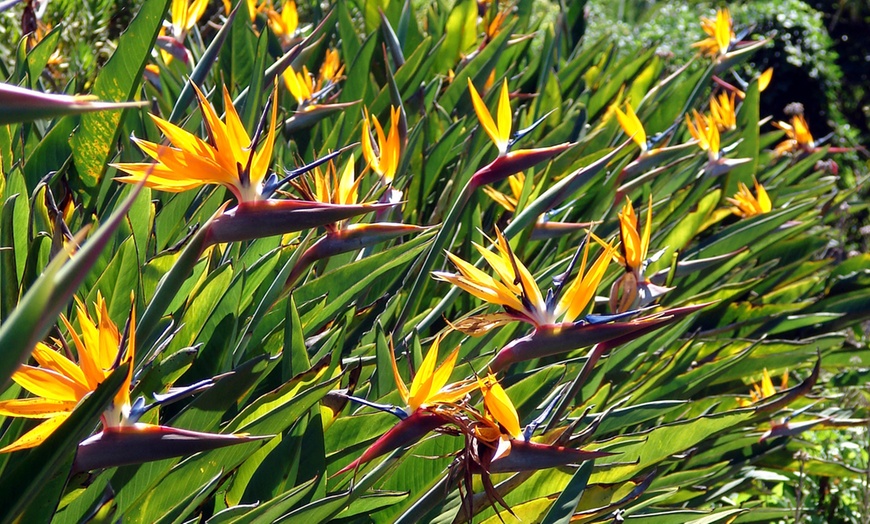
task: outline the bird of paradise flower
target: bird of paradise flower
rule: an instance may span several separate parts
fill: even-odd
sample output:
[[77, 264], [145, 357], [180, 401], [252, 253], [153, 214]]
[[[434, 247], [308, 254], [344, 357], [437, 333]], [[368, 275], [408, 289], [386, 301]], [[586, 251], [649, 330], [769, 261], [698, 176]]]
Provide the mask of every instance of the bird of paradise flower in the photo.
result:
[[131, 404], [130, 396], [135, 358], [135, 309], [131, 309], [127, 332], [123, 335], [109, 317], [108, 306], [99, 292], [95, 300], [96, 316], [92, 318], [83, 302], [77, 299], [76, 310], [80, 331], [76, 332], [71, 322], [61, 314], [61, 320], [68, 332], [78, 357], [78, 362], [43, 343], [38, 343], [31, 354], [38, 365], [22, 365], [12, 376], [13, 380], [35, 397], [0, 401], [0, 415], [43, 420], [39, 424], [2, 449], [0, 453], [15, 452], [40, 445], [68, 419], [79, 403], [94, 391], [120, 366], [127, 365], [127, 373], [119, 390], [101, 415], [102, 431], [80, 443], [73, 469], [79, 471], [158, 460], [255, 440], [262, 438], [243, 435], [213, 434], [139, 423], [139, 418], [158, 404], [166, 404], [210, 386], [208, 380], [163, 396], [159, 403], [146, 406], [142, 403]]
[[[466, 506], [471, 502], [471, 475], [479, 474], [489, 498], [510, 509], [494, 488], [490, 475], [497, 472], [526, 471], [579, 462], [609, 455], [603, 452], [587, 451], [528, 441], [530, 436], [523, 432], [517, 411], [506, 391], [492, 374], [449, 384], [461, 347], [456, 347], [441, 364], [436, 366], [441, 338], [436, 338], [428, 351], [410, 385], [406, 385], [400, 374], [395, 355], [391, 350], [391, 364], [399, 394], [406, 407], [384, 406], [353, 397], [358, 402], [392, 413], [402, 419], [365, 450], [361, 456], [337, 472], [333, 476], [354, 470], [382, 455], [415, 443], [428, 433], [438, 430], [463, 436], [467, 444], [458, 452], [454, 467], [461, 466], [466, 479], [464, 502]], [[470, 400], [476, 391], [483, 396], [482, 409], [475, 406]]]

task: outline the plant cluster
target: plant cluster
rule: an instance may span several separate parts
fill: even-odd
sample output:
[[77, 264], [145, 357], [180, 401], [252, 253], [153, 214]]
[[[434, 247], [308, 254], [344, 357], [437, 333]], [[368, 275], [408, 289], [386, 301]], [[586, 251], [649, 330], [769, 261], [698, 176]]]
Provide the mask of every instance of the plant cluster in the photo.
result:
[[45, 72], [57, 55], [61, 28], [26, 35], [4, 65], [0, 96], [0, 408], [0, 485], [11, 502], [0, 510], [0, 522], [508, 522], [764, 522], [805, 516], [804, 479], [863, 478], [864, 470], [832, 467], [800, 434], [863, 426], [862, 407], [829, 398], [845, 386], [863, 385], [870, 359], [862, 328], [870, 315], [870, 256], [846, 250], [840, 229], [856, 193], [838, 183], [836, 149], [814, 134], [798, 104], [783, 122], [762, 115], [761, 100], [778, 79], [775, 68], [751, 78], [734, 73], [771, 40], [753, 36], [723, 8], [697, 21], [704, 37], [692, 44], [694, 68], [642, 47], [623, 52], [609, 40], [585, 41], [583, 4], [564, 5], [556, 18], [532, 16], [534, 2], [437, 2], [415, 11], [409, 2], [337, 2], [305, 9], [290, 1], [148, 0], [139, 7], [84, 93], [59, 89]]

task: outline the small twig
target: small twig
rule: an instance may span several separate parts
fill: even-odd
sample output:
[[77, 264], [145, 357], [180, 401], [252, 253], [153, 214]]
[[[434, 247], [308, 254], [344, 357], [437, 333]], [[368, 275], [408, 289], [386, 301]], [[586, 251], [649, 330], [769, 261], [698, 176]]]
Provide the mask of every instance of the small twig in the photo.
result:
[[800, 524], [802, 517], [802, 512], [804, 480], [805, 476], [804, 471], [805, 462], [808, 458], [808, 454], [802, 450], [795, 453], [795, 458], [798, 459], [800, 464], [799, 471], [798, 485], [796, 493], [795, 524]]
[[867, 459], [865, 465], [862, 504], [862, 512], [861, 519], [863, 524], [870, 524], [870, 425], [865, 427], [864, 436], [865, 440], [864, 445], [865, 452], [867, 453]]

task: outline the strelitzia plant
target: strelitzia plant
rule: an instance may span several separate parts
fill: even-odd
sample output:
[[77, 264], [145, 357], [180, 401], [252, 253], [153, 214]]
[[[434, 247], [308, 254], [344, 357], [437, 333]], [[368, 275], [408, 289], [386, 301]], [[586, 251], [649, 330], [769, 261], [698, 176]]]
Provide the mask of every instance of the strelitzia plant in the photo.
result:
[[400, 314], [398, 323], [401, 328], [411, 308], [416, 307], [423, 283], [434, 264], [439, 251], [452, 233], [457, 221], [476, 189], [485, 185], [498, 182], [514, 174], [522, 172], [550, 159], [569, 149], [574, 144], [566, 143], [548, 147], [510, 151], [511, 146], [545, 120], [543, 117], [527, 128], [518, 132], [515, 138], [511, 138], [512, 124], [508, 85], [505, 79], [500, 90], [497, 113], [497, 122], [493, 118], [469, 77], [468, 88], [474, 109], [480, 123], [486, 133], [497, 147], [498, 154], [495, 159], [475, 172], [462, 189], [445, 217], [440, 229], [410, 289], [408, 299]]
[[[775, 386], [767, 368], [763, 368], [761, 377], [758, 382], [752, 382], [749, 392], [749, 399], [742, 397], [737, 398], [737, 404], [743, 408], [753, 408], [757, 412], [774, 412], [785, 406], [791, 401], [806, 394], [817, 379], [818, 363], [810, 376], [801, 383], [789, 389], [789, 370], [784, 370], [780, 380], [779, 389]], [[805, 409], [800, 409], [787, 416], [769, 421], [769, 427], [759, 436], [759, 441], [763, 441], [773, 438], [798, 435], [819, 425], [830, 421], [830, 417], [824, 416], [813, 419], [796, 422], [792, 419], [800, 415]]]
[[298, 111], [311, 110], [314, 108], [313, 101], [313, 94], [315, 93], [314, 82], [306, 66], [303, 65], [301, 71], [296, 71], [291, 65], [286, 69], [282, 75], [286, 87], [296, 101]]
[[296, 4], [294, 0], [286, 0], [282, 5], [280, 14], [276, 11], [273, 5], [268, 5], [266, 8], [267, 22], [269, 27], [275, 35], [284, 46], [291, 44], [299, 25], [299, 18]]
[[528, 442], [523, 438], [518, 415], [516, 409], [505, 391], [493, 375], [490, 374], [483, 378], [478, 378], [479, 388], [483, 395], [483, 410], [471, 419], [467, 430], [461, 432], [465, 438], [465, 448], [457, 458], [453, 465], [453, 470], [462, 468], [463, 480], [459, 488], [464, 487], [463, 505], [469, 519], [473, 517], [473, 473], [479, 474], [486, 494], [494, 508], [497, 502], [512, 515], [516, 516], [495, 487], [491, 478], [492, 473], [509, 471], [500, 469], [513, 451], [514, 459], [521, 453], [522, 446]]
[[[564, 17], [555, 26], [536, 9], [521, 17], [488, 2], [431, 2], [422, 20], [409, 2], [390, 2], [383, 14], [333, 1], [301, 6], [294, 40], [284, 40], [270, 15], [289, 15], [289, 0], [232, 1], [256, 17], [201, 19], [188, 33], [185, 45], [198, 60], [189, 71], [179, 60], [161, 69], [158, 90], [141, 80], [172, 2], [138, 2], [129, 29], [99, 39], [114, 56], [94, 61], [94, 70], [42, 68], [57, 41], [69, 55], [62, 32], [49, 33], [36, 48], [0, 54], [10, 85], [85, 86], [102, 99], [148, 98], [152, 112], [191, 134], [183, 148], [139, 110], [0, 126], [0, 375], [10, 379], [20, 363], [43, 367], [29, 356], [38, 342], [80, 364], [72, 333], [85, 340], [71, 296], [87, 297], [92, 323], [99, 325], [90, 297], [103, 292], [123, 350], [135, 331], [136, 358], [115, 355], [106, 379], [81, 399], [57, 429], [36, 447], [0, 456], [1, 521], [245, 522], [497, 522], [504, 506], [528, 522], [605, 522], [619, 509], [641, 521], [764, 521], [788, 518], [792, 453], [808, 444], [788, 437], [825, 418], [865, 426], [863, 414], [835, 401], [842, 384], [864, 380], [850, 371], [870, 358], [860, 326], [867, 321], [867, 256], [828, 257], [853, 251], [855, 238], [836, 226], [854, 222], [853, 182], [813, 167], [820, 152], [771, 159], [772, 135], [759, 134], [759, 78], [746, 85], [729, 66], [749, 50], [735, 22], [724, 54], [678, 65], [637, 44], [583, 38], [583, 2], [564, 2]], [[105, 162], [148, 162], [157, 175], [162, 148], [178, 158], [227, 156], [230, 180], [192, 186], [184, 194], [114, 183]], [[753, 220], [733, 219], [726, 198], [754, 176], [775, 188], [784, 204]], [[695, 109], [719, 129], [719, 162], [738, 155], [753, 161], [727, 178], [712, 178], [710, 159], [685, 128]], [[369, 202], [389, 202], [400, 189], [404, 221], [438, 230], [374, 245], [384, 214], [401, 211]], [[586, 232], [540, 241], [538, 220], [545, 215], [607, 229], [611, 255]], [[764, 369], [790, 370], [794, 385], [747, 406], [737, 404]], [[310, 74], [308, 111], [280, 84], [276, 103], [269, 89], [288, 66]], [[241, 435], [275, 435], [269, 441], [204, 452], [201, 439], [173, 427], [222, 434], [223, 442], [239, 442]], [[101, 431], [99, 419], [123, 386], [129, 393], [127, 425]], [[860, 474], [808, 461], [805, 475], [837, 474], [842, 487], [860, 487]], [[632, 113], [646, 136], [643, 154], [609, 107]], [[671, 287], [661, 306], [634, 300], [645, 280]], [[2, 449], [40, 420], [3, 418]], [[495, 305], [430, 277], [434, 269], [458, 276]], [[373, 167], [389, 167], [391, 119], [398, 121], [399, 155], [390, 181]], [[314, 121], [316, 106], [359, 98], [358, 107]], [[536, 147], [565, 143], [573, 147], [523, 170]], [[562, 310], [567, 290], [576, 284], [589, 299], [577, 314]], [[352, 251], [306, 266], [307, 250], [328, 254], [343, 242]], [[113, 467], [162, 453], [171, 446], [185, 453], [177, 459]], [[466, 332], [445, 334], [436, 352], [424, 342], [452, 322]], [[117, 302], [133, 290], [140, 293], [133, 322]], [[140, 153], [125, 136], [153, 141], [157, 159]], [[255, 159], [265, 165], [259, 185], [242, 183]], [[377, 402], [393, 415], [351, 405], [350, 395]], [[217, 115], [204, 117], [201, 96], [179, 79], [190, 76]], [[361, 134], [366, 113], [372, 159], [362, 160]], [[179, 161], [170, 172], [179, 179], [200, 173]], [[237, 150], [210, 150], [221, 131]], [[504, 190], [500, 205], [472, 191]], [[598, 261], [608, 266], [595, 287], [590, 278]], [[618, 280], [617, 307], [607, 308], [612, 281]], [[30, 395], [14, 383], [3, 399]], [[329, 46], [340, 44], [347, 75]], [[492, 234], [495, 246], [477, 239], [476, 229]], [[368, 216], [345, 214], [352, 207], [374, 210]], [[668, 259], [645, 265], [663, 247]], [[365, 454], [358, 467], [330, 477]], [[77, 42], [80, 58], [92, 39]], [[263, 152], [273, 129], [272, 156]], [[822, 366], [828, 380], [814, 388]], [[466, 264], [455, 268], [446, 251]], [[238, 119], [246, 136], [232, 134]], [[381, 143], [372, 116], [381, 120]]]
[[[767, 368], [763, 368], [762, 375], [760, 381], [752, 383], [752, 386], [749, 392], [751, 399], [739, 398], [738, 403], [743, 407], [748, 407], [771, 397], [777, 394], [777, 390], [774, 385]], [[788, 371], [784, 371], [780, 381], [780, 390], [784, 390], [788, 388], [789, 375]]]
[[[560, 276], [557, 285], [544, 296], [531, 274], [524, 264], [516, 258], [506, 238], [496, 229], [495, 253], [475, 244], [477, 250], [500, 278], [496, 279], [455, 255], [448, 253], [448, 257], [460, 273], [433, 272], [434, 279], [448, 282], [487, 302], [502, 306], [505, 310], [499, 313], [469, 317], [453, 326], [471, 335], [480, 335], [512, 321], [521, 321], [532, 325], [534, 330], [531, 334], [517, 339], [500, 350], [489, 364], [490, 369], [498, 371], [515, 362], [564, 352], [612, 339], [626, 336], [645, 327], [648, 322], [655, 323], [666, 318], [666, 313], [619, 323], [625, 314], [612, 317], [580, 317], [589, 310], [599, 285], [616, 251], [611, 244], [604, 243], [602, 251], [594, 262], [590, 261], [590, 241], [579, 247], [566, 272]], [[569, 286], [564, 285], [579, 260], [579, 272]], [[628, 312], [629, 317], [637, 312]]]
[[[268, 6], [268, 4], [259, 0], [245, 0], [246, 5], [248, 13], [250, 18], [250, 22], [253, 24], [256, 20], [259, 14], [265, 11]], [[229, 6], [231, 5], [230, 0], [224, 0], [225, 10], [229, 11]]]
[[543, 469], [581, 463], [612, 455], [607, 452], [582, 450], [562, 445], [568, 432], [558, 430], [540, 437], [541, 442], [530, 440], [535, 427], [534, 423], [522, 429], [517, 411], [506, 391], [492, 374], [487, 374], [484, 378], [477, 378], [483, 398], [483, 410], [469, 410], [470, 417], [461, 433], [465, 440], [465, 447], [460, 452], [451, 466], [451, 475], [460, 478], [460, 491], [463, 495], [463, 508], [469, 521], [481, 507], [474, 501], [474, 475], [479, 475], [486, 497], [498, 514], [497, 503], [515, 517], [514, 512], [493, 483], [492, 475], [500, 473], [515, 473], [532, 472]]
[[[772, 80], [774, 70], [773, 67], [769, 67], [760, 74], [758, 78], [758, 84], [759, 92], [765, 91], [769, 86]], [[741, 95], [741, 99], [745, 97], [745, 95]]]
[[620, 125], [625, 133], [639, 146], [642, 156], [649, 152], [649, 146], [646, 133], [643, 125], [629, 102], [626, 102], [626, 109], [624, 113], [617, 105], [611, 107]]
[[144, 179], [146, 186], [164, 191], [179, 192], [209, 184], [222, 185], [230, 191], [239, 203], [254, 203], [266, 199], [264, 188], [272, 157], [277, 116], [277, 99], [273, 97], [271, 117], [268, 123], [264, 123], [266, 136], [262, 146], [258, 148], [259, 132], [252, 141], [234, 107], [228, 91], [223, 88], [223, 98], [226, 108], [225, 122], [221, 121], [211, 104], [196, 84], [193, 85], [207, 132], [207, 140], [203, 140], [178, 126], [152, 114], [151, 119], [170, 141], [170, 147], [134, 137], [132, 142], [157, 163], [124, 163], [111, 165], [127, 175], [116, 179], [121, 182], [137, 184]]
[[[95, 304], [97, 318], [91, 318], [84, 304], [77, 300], [77, 319], [81, 330], [78, 334], [65, 315], [60, 317], [70, 336], [78, 358], [77, 363], [59, 351], [43, 343], [37, 343], [32, 355], [38, 366], [22, 365], [11, 378], [35, 397], [0, 401], [0, 415], [38, 419], [43, 421], [10, 444], [0, 449], [0, 453], [15, 452], [40, 445], [70, 416], [80, 402], [100, 385], [119, 366], [126, 365], [128, 370], [122, 386], [101, 416], [102, 431], [80, 443], [73, 469], [79, 471], [153, 461], [250, 441], [258, 439], [240, 435], [218, 435], [138, 423], [138, 419], [156, 405], [143, 408], [144, 404], [132, 405], [130, 397], [135, 351], [135, 309], [131, 310], [127, 333], [122, 334], [110, 318], [105, 300], [98, 292]], [[161, 399], [163, 404], [178, 399], [179, 395], [170, 395]], [[195, 390], [188, 390], [181, 394], [185, 395]]]
[[698, 146], [702, 151], [706, 152], [710, 163], [715, 164], [721, 159], [720, 142], [720, 135], [718, 126], [715, 121], [711, 118], [701, 114], [697, 110], [693, 110], [693, 117], [688, 114], [685, 115], [685, 121], [689, 132], [692, 138], [697, 141]]
[[790, 123], [779, 121], [772, 122], [774, 126], [782, 130], [786, 133], [786, 139], [781, 142], [775, 147], [774, 152], [777, 156], [802, 152], [812, 152], [816, 147], [814, 139], [809, 129], [809, 126], [805, 118], [802, 114], [797, 114], [792, 116]]
[[720, 133], [736, 129], [737, 122], [736, 117], [736, 98], [737, 94], [733, 92], [730, 94], [723, 92], [716, 96], [711, 97], [710, 102], [710, 117]]
[[620, 173], [620, 181], [628, 177], [633, 177], [652, 168], [656, 168], [686, 153], [686, 150], [691, 148], [691, 144], [680, 144], [672, 146], [654, 147], [668, 139], [673, 126], [663, 132], [652, 137], [648, 136], [642, 122], [629, 101], [625, 102], [625, 112], [615, 103], [610, 106], [608, 113], [614, 115], [623, 131], [639, 147], [640, 152], [637, 158], [626, 166]]
[[717, 10], [715, 19], [701, 17], [701, 26], [707, 37], [700, 41], [693, 43], [691, 46], [697, 48], [702, 55], [715, 58], [723, 56], [727, 54], [735, 37], [732, 21], [728, 8], [721, 8]]
[[306, 65], [302, 65], [299, 71], [290, 64], [282, 74], [285, 86], [296, 101], [296, 110], [284, 123], [285, 132], [291, 133], [306, 129], [332, 114], [342, 111], [354, 106], [357, 102], [333, 103], [324, 103], [333, 97], [344, 69], [336, 50], [329, 49], [326, 54], [320, 68], [316, 82]]
[[729, 69], [741, 61], [746, 59], [753, 52], [766, 44], [768, 40], [749, 42], [742, 41], [745, 31], [738, 35], [734, 33], [733, 22], [728, 8], [721, 8], [717, 10], [715, 19], [701, 17], [701, 27], [707, 37], [691, 45], [698, 49], [700, 54], [713, 59], [716, 65], [715, 70], [719, 72]]
[[[786, 135], [785, 139], [774, 147], [774, 155], [778, 157], [786, 155], [799, 155], [805, 153], [812, 153], [820, 150], [820, 144], [827, 142], [833, 135], [828, 135], [819, 139], [815, 139], [810, 131], [808, 123], [803, 114], [802, 106], [792, 117], [790, 123], [781, 121], [775, 121], [771, 124], [784, 131]], [[842, 153], [855, 151], [855, 148], [847, 147], [832, 147], [828, 146], [825, 150], [829, 153]]]
[[525, 175], [521, 172], [510, 176], [507, 180], [509, 185], [510, 195], [501, 192], [495, 189], [491, 186], [487, 186], [483, 188], [484, 193], [509, 212], [515, 212], [520, 197], [525, 183]]
[[492, 116], [469, 77], [468, 82], [468, 88], [474, 109], [481, 126], [498, 150], [498, 155], [496, 159], [476, 172], [468, 183], [474, 188], [502, 180], [513, 174], [523, 171], [555, 156], [569, 148], [572, 144], [562, 144], [545, 148], [510, 151], [512, 145], [523, 136], [532, 130], [540, 121], [533, 124], [530, 128], [519, 131], [516, 138], [512, 137], [512, 114], [507, 80], [505, 79], [499, 91], [496, 119]]
[[[0, 453], [18, 451], [39, 445], [63, 422], [67, 419], [79, 402], [105, 380], [117, 366], [132, 363], [135, 344], [130, 340], [126, 348], [121, 346], [120, 334], [109, 318], [102, 295], [98, 295], [96, 300], [97, 314], [96, 321], [92, 320], [81, 302], [77, 302], [78, 320], [82, 330], [81, 335], [76, 334], [70, 322], [61, 314], [61, 320], [68, 329], [78, 356], [78, 363], [43, 343], [38, 343], [31, 354], [39, 366], [23, 365], [13, 374], [12, 379], [35, 397], [0, 401], [0, 415], [41, 419], [41, 423], [20, 437], [14, 442], [0, 449]], [[129, 394], [132, 371], [131, 366], [123, 385], [101, 418], [104, 429], [130, 424], [131, 403]]]
[[[708, 160], [703, 170], [710, 176], [721, 175], [750, 160], [746, 158], [730, 159], [725, 157], [721, 145], [720, 129], [730, 122], [730, 115], [724, 115], [719, 111], [713, 115], [704, 115], [693, 109], [691, 117], [687, 112], [685, 116], [685, 123], [690, 134], [699, 148], [707, 154]], [[724, 118], [720, 124], [718, 118]]]
[[[465, 447], [458, 452], [455, 464], [463, 467], [466, 491], [465, 504], [470, 506], [471, 486], [471, 475], [479, 474], [490, 498], [510, 509], [498, 495], [490, 479], [492, 473], [527, 471], [579, 462], [610, 455], [604, 452], [585, 451], [529, 441], [530, 433], [522, 431], [516, 408], [493, 374], [449, 384], [461, 347], [456, 347], [441, 364], [436, 367], [441, 338], [436, 337], [410, 385], [406, 385], [399, 372], [395, 354], [391, 351], [391, 363], [398, 391], [406, 407], [382, 406], [358, 399], [353, 400], [395, 414], [401, 420], [364, 451], [360, 457], [338, 471], [333, 476], [354, 470], [378, 457], [395, 450], [413, 444], [432, 431], [456, 432], [465, 437]], [[480, 392], [483, 398], [483, 409], [479, 409], [470, 402], [471, 395]]]
[[740, 182], [738, 193], [726, 200], [732, 204], [731, 209], [732, 213], [742, 218], [748, 218], [768, 213], [772, 210], [772, 202], [765, 188], [756, 180], [754, 180], [755, 196], [744, 183]]
[[[326, 234], [301, 255], [287, 279], [285, 287], [293, 285], [309, 266], [318, 260], [344, 253], [361, 249], [411, 233], [425, 231], [424, 227], [393, 222], [349, 223], [346, 219], [336, 222], [325, 224]], [[340, 174], [331, 160], [324, 171], [317, 167], [313, 168], [314, 188], [303, 180], [291, 182], [296, 189], [305, 199], [328, 204], [343, 205], [357, 205], [360, 183], [363, 177], [356, 177], [354, 171], [355, 157], [352, 153]]]
[[462, 409], [461, 400], [479, 387], [479, 382], [470, 380], [447, 384], [453, 372], [460, 348], [456, 347], [442, 364], [436, 367], [441, 339], [436, 337], [409, 387], [405, 383], [400, 374], [394, 351], [391, 348], [391, 362], [393, 374], [399, 394], [406, 407], [382, 406], [365, 403], [396, 415], [401, 421], [376, 441], [357, 459], [338, 471], [336, 475], [355, 469], [361, 465], [398, 448], [414, 443], [428, 433], [450, 422], [452, 417]]
[[[391, 106], [390, 113], [390, 125], [389, 132], [385, 134], [384, 130], [376, 116], [369, 115], [368, 110], [364, 110], [363, 128], [361, 141], [363, 157], [371, 169], [379, 175], [382, 184], [388, 185], [392, 183], [397, 171], [401, 154], [401, 143], [399, 129], [400, 116], [400, 107]], [[372, 123], [375, 129], [376, 144], [371, 132]]]
[[320, 67], [318, 74], [317, 82], [315, 87], [316, 91], [323, 91], [337, 84], [340, 79], [342, 79], [345, 67], [340, 58], [339, 51], [333, 48], [329, 48], [326, 52]]
[[[248, 135], [233, 105], [228, 91], [224, 87], [223, 94], [226, 111], [225, 121], [221, 121], [214, 109], [200, 89], [193, 85], [207, 132], [207, 140], [203, 140], [191, 133], [155, 115], [150, 116], [172, 145], [167, 146], [136, 138], [132, 140], [156, 163], [124, 163], [111, 165], [127, 175], [117, 178], [121, 182], [132, 183], [144, 182], [146, 186], [169, 192], [180, 192], [206, 185], [221, 185], [232, 193], [239, 205], [229, 210], [220, 212], [208, 225], [208, 244], [263, 237], [297, 231], [330, 223], [375, 210], [379, 206], [327, 204], [309, 201], [276, 199], [270, 196], [283, 182], [270, 172], [277, 117], [277, 91], [273, 91], [271, 118], [267, 121], [262, 119], [253, 138]], [[257, 148], [259, 140], [264, 131], [266, 135], [262, 146]], [[295, 172], [293, 176], [306, 172], [306, 168]]]
[[481, 49], [493, 40], [499, 33], [502, 29], [509, 15], [509, 10], [498, 10], [487, 23], [487, 18], [481, 18], [481, 23], [485, 25], [484, 36], [484, 40], [481, 45]]
[[208, 4], [208, 0], [194, 0], [190, 2], [186, 0], [173, 0], [169, 10], [170, 21], [163, 29], [162, 34], [158, 38], [157, 42], [163, 52], [164, 63], [168, 64], [174, 56], [186, 63], [190, 62], [190, 53], [184, 45], [188, 33], [193, 29], [204, 14]]
[[614, 251], [614, 257], [619, 265], [625, 269], [625, 273], [618, 278], [612, 285], [610, 293], [610, 308], [612, 313], [623, 313], [649, 304], [671, 289], [653, 284], [644, 274], [646, 267], [650, 261], [648, 256], [652, 227], [652, 200], [650, 199], [645, 216], [643, 230], [641, 231], [639, 219], [629, 198], [628, 197], [618, 214], [620, 241], [620, 251]]
[[498, 280], [451, 253], [446, 254], [460, 273], [433, 272], [434, 279], [448, 282], [485, 301], [503, 306], [506, 312], [487, 317], [487, 329], [482, 332], [475, 330], [473, 334], [482, 334], [503, 322], [519, 320], [540, 328], [564, 322], [572, 323], [587, 309], [614, 253], [613, 245], [606, 244], [596, 260], [587, 268], [590, 244], [586, 243], [577, 277], [564, 291], [557, 302], [549, 292], [546, 299], [526, 266], [516, 258], [509, 244], [500, 231], [496, 229], [496, 254], [477, 244], [473, 245], [498, 276]]
[[[735, 74], [735, 77], [740, 88], [737, 87], [715, 75], [713, 76], [713, 80], [730, 92], [734, 94], [742, 100], [746, 97], [745, 89], [748, 87], [749, 83]], [[757, 77], [758, 89], [760, 93], [765, 91], [771, 83], [774, 69], [770, 67], [766, 69]]]
[[507, 81], [504, 81], [499, 92], [497, 111], [497, 122], [493, 118], [473, 84], [469, 78], [468, 83], [469, 91], [475, 111], [484, 130], [496, 146], [499, 156], [507, 154], [511, 136], [512, 118]]
[[346, 104], [319, 104], [318, 102], [327, 97], [342, 77], [344, 66], [341, 62], [337, 49], [328, 49], [319, 70], [316, 82], [305, 64], [299, 72], [290, 65], [282, 74], [285, 85], [297, 103], [297, 111], [314, 111], [320, 114], [328, 114], [340, 108], [350, 107]]

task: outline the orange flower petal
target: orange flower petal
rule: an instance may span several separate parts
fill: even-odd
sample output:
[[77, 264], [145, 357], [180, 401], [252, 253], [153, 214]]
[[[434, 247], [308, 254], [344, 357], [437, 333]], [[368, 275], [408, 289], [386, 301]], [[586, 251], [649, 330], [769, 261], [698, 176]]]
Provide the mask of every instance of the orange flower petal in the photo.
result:
[[79, 366], [57, 351], [54, 350], [42, 343], [37, 343], [32, 353], [33, 358], [41, 367], [63, 375], [80, 385], [84, 389], [90, 389], [87, 379]]
[[474, 109], [480, 123], [484, 130], [498, 148], [500, 154], [507, 152], [507, 143], [502, 140], [499, 128], [494, 121], [489, 111], [473, 84], [469, 77], [468, 82], [469, 91]]
[[626, 112], [621, 111], [618, 107], [614, 106], [614, 110], [618, 121], [624, 132], [633, 139], [643, 152], [647, 150], [647, 139], [645, 131], [642, 124], [632, 108], [631, 104], [626, 102]]
[[408, 404], [412, 412], [424, 404], [430, 395], [435, 391], [433, 387], [433, 379], [435, 371], [435, 366], [437, 361], [440, 338], [436, 337], [419, 368], [418, 368], [411, 385]]
[[62, 414], [47, 420], [23, 435], [13, 443], [1, 449], [0, 453], [6, 453], [34, 447], [40, 444], [64, 422], [69, 415], [67, 414]]
[[22, 387], [35, 395], [46, 399], [70, 402], [77, 402], [91, 391], [83, 387], [64, 375], [45, 369], [23, 365], [12, 375], [12, 379]]
[[521, 435], [521, 430], [517, 412], [506, 392], [498, 382], [494, 375], [490, 374], [485, 380], [481, 388], [484, 392], [484, 404], [487, 411], [501, 424], [511, 437], [517, 437]]
[[66, 413], [71, 412], [78, 402], [53, 400], [33, 397], [35, 398], [15, 399], [0, 401], [0, 415], [12, 417], [37, 418], [51, 418]]

